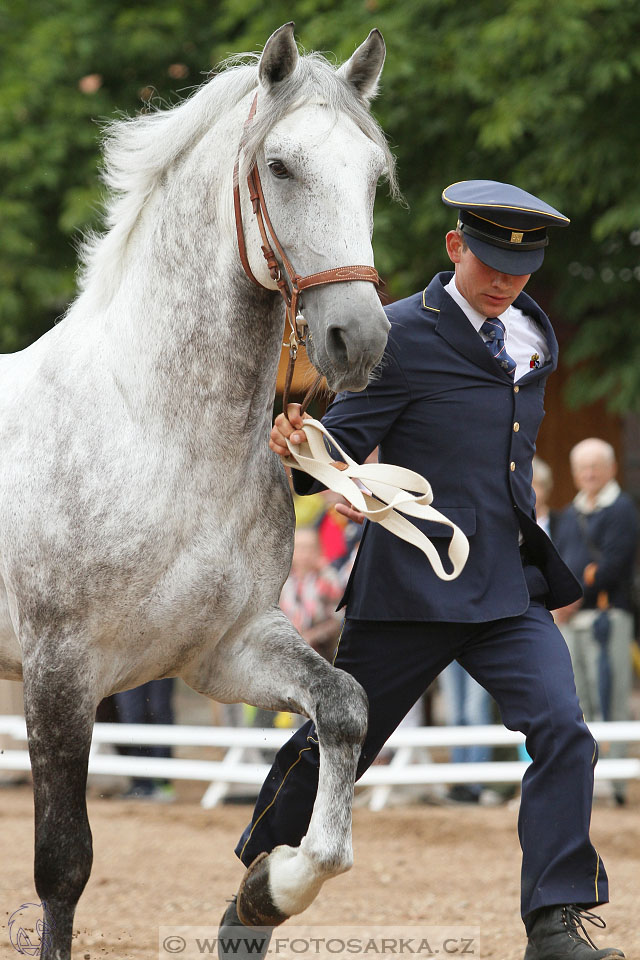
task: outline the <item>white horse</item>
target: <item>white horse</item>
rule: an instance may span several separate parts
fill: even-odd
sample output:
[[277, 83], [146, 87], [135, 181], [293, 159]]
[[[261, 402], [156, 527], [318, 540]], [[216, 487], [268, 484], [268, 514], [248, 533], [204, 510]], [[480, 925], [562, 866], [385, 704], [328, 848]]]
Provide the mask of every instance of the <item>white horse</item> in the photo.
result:
[[[321, 749], [320, 785], [308, 834], [299, 849], [279, 848], [245, 877], [244, 891], [264, 906], [264, 916], [286, 917], [305, 909], [327, 877], [348, 869], [352, 861], [350, 812], [356, 764], [367, 721], [367, 697], [353, 678], [329, 665], [305, 644], [278, 607], [279, 592], [290, 567], [294, 518], [285, 473], [267, 445], [283, 329], [283, 303], [264, 257], [246, 186], [246, 172], [256, 160], [272, 222], [286, 255], [301, 275], [349, 264], [372, 266], [372, 212], [376, 183], [385, 172], [394, 187], [393, 159], [368, 109], [384, 60], [384, 42], [375, 30], [339, 70], [318, 55], [299, 56], [291, 23], [274, 32], [261, 55], [228, 66], [175, 109], [112, 124], [106, 143], [106, 181], [111, 192], [106, 233], [86, 243], [81, 293], [60, 323], [27, 350], [0, 358], [0, 676], [23, 680], [35, 798], [35, 884], [51, 922], [40, 956], [51, 960], [70, 958], [73, 915], [91, 869], [92, 846], [85, 801], [88, 756], [96, 707], [103, 697], [153, 679], [179, 675], [197, 691], [223, 702], [245, 701], [270, 710], [294, 710], [316, 721]], [[362, 390], [385, 349], [388, 325], [372, 282], [357, 280], [309, 288], [303, 293], [311, 360], [333, 389]], [[248, 262], [261, 287], [248, 280], [239, 258], [233, 207], [234, 162], [239, 151], [241, 208]], [[256, 116], [246, 122], [257, 91]]]

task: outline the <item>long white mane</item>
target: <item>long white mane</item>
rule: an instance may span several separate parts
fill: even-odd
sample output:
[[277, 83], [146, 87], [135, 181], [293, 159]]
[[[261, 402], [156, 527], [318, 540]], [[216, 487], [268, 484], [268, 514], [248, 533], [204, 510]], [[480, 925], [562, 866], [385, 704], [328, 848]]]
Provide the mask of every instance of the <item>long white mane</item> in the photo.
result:
[[[113, 290], [122, 264], [128, 240], [145, 204], [165, 172], [248, 94], [258, 86], [258, 54], [242, 54], [222, 64], [220, 71], [177, 106], [132, 118], [118, 119], [105, 127], [103, 179], [108, 191], [105, 207], [105, 234], [91, 233], [85, 237], [79, 249], [81, 264], [79, 284], [81, 290], [87, 290], [98, 277]], [[315, 52], [301, 56], [293, 74], [261, 100], [260, 109], [247, 134], [245, 148], [248, 158], [254, 157], [269, 131], [293, 106], [318, 97], [335, 113], [346, 113], [369, 138], [380, 146], [386, 157], [386, 174], [393, 197], [399, 196], [393, 156], [382, 131], [368, 109], [325, 57]], [[227, 145], [221, 141], [220, 150]]]

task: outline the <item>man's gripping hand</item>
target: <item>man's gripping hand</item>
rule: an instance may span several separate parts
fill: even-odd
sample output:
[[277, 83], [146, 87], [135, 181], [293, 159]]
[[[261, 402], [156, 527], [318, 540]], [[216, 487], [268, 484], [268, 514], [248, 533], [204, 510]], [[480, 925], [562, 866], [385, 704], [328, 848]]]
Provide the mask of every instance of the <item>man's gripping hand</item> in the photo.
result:
[[286, 457], [290, 454], [287, 444], [287, 438], [294, 444], [300, 444], [306, 442], [307, 438], [303, 428], [304, 419], [300, 412], [301, 404], [288, 404], [286, 417], [283, 412], [277, 416], [271, 431], [269, 441], [269, 448], [280, 456]]
[[[283, 412], [277, 416], [271, 431], [269, 441], [269, 448], [281, 457], [289, 457], [289, 450], [287, 444], [287, 439], [294, 444], [301, 444], [306, 442], [307, 438], [303, 428], [305, 415], [301, 415], [301, 404], [288, 404], [286, 417]], [[335, 505], [336, 511], [356, 522], [362, 523], [364, 519], [363, 514], [353, 508], [345, 499]], [[347, 468], [347, 464], [337, 461], [331, 463], [336, 469], [343, 470]]]

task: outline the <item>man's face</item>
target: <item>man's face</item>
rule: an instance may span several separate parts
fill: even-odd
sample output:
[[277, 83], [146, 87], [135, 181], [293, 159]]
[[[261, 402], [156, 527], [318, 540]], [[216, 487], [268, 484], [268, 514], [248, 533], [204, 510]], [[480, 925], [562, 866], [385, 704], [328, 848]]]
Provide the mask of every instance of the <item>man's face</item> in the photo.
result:
[[463, 242], [461, 236], [455, 231], [450, 231], [446, 237], [447, 252], [451, 260], [455, 265], [456, 283], [458, 290], [471, 306], [485, 317], [497, 317], [507, 309], [522, 291], [529, 279], [530, 274], [516, 276], [499, 272], [481, 262]]
[[593, 449], [588, 447], [576, 453], [572, 458], [571, 465], [572, 473], [575, 485], [578, 490], [592, 497], [596, 496], [609, 481], [613, 479], [616, 473], [616, 464], [610, 460], [597, 448]]

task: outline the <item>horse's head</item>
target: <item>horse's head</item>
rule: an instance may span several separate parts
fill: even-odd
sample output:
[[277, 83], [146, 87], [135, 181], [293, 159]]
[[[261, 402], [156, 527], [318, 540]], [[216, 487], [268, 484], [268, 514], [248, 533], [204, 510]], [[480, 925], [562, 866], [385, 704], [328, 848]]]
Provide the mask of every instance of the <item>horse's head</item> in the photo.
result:
[[[255, 123], [259, 124], [262, 112], [263, 134], [255, 145], [255, 157], [271, 223], [288, 260], [300, 277], [343, 266], [373, 265], [372, 237], [374, 197], [378, 180], [385, 173], [393, 178], [393, 161], [382, 134], [367, 109], [384, 63], [385, 47], [381, 34], [376, 29], [337, 72], [321, 57], [299, 57], [291, 23], [278, 29], [266, 43], [258, 68], [259, 85]], [[302, 293], [303, 314], [308, 327], [307, 349], [310, 360], [334, 390], [362, 390], [367, 384], [369, 375], [384, 353], [389, 325], [372, 282], [357, 280], [311, 287]], [[248, 258], [253, 273], [265, 287], [276, 288], [261, 252], [261, 239], [247, 203], [244, 214]], [[271, 126], [268, 120], [270, 110], [280, 116]]]
[[[248, 286], [235, 237], [232, 183], [235, 157], [239, 159], [239, 195], [249, 268], [263, 287], [277, 289], [261, 251], [262, 241], [247, 187], [247, 172], [255, 163], [264, 192], [265, 205], [285, 256], [301, 278], [339, 267], [360, 266], [359, 277], [373, 275], [372, 229], [375, 186], [384, 173], [395, 190], [394, 159], [369, 107], [383, 64], [386, 47], [376, 29], [339, 70], [320, 54], [299, 55], [290, 23], [273, 33], [259, 58], [247, 54], [235, 59], [178, 106], [110, 124], [106, 137], [104, 177], [110, 190], [105, 236], [90, 236], [83, 248], [82, 284], [86, 306], [95, 314], [122, 298], [124, 304], [142, 304], [140, 322], [150, 317], [183, 331], [205, 315], [218, 319], [229, 309], [237, 319], [237, 286], [230, 291], [229, 273]], [[372, 281], [357, 279], [304, 289], [301, 308], [308, 326], [308, 354], [333, 389], [362, 390], [384, 350], [389, 326]], [[113, 306], [113, 316], [122, 316], [121, 307]], [[257, 104], [248, 124], [249, 107]], [[230, 323], [223, 330], [233, 339]]]

